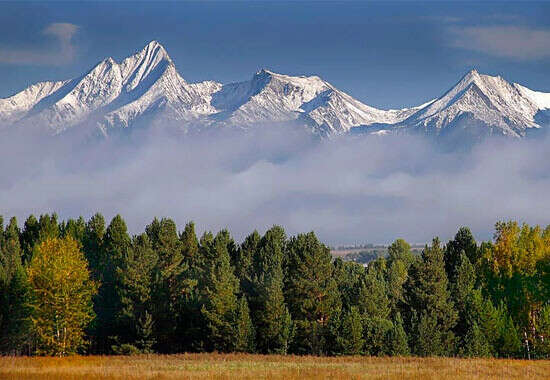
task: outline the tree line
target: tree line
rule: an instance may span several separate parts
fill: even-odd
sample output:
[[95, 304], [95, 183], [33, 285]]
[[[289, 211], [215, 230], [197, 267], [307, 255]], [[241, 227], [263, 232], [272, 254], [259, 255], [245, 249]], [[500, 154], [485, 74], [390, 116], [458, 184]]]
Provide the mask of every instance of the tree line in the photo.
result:
[[398, 238], [389, 248], [387, 257], [376, 259], [367, 266], [332, 258], [330, 251], [312, 232], [288, 237], [282, 227], [274, 226], [261, 235], [255, 230], [238, 245], [227, 230], [196, 236], [194, 223], [189, 222], [180, 233], [172, 219], [154, 219], [141, 234], [131, 236], [122, 217], [118, 215], [107, 225], [103, 216], [98, 213], [86, 221], [82, 218], [59, 222], [55, 213], [37, 218], [31, 215], [20, 229], [15, 217], [5, 226], [0, 217], [0, 354], [12, 355], [117, 354], [199, 352], [244, 352], [270, 354], [356, 355], [395, 355], [542, 358], [550, 358], [550, 226], [545, 229], [511, 222], [497, 222], [493, 241], [477, 244], [468, 228], [460, 228], [453, 240], [443, 245], [437, 237], [418, 254], [413, 254], [407, 241]]

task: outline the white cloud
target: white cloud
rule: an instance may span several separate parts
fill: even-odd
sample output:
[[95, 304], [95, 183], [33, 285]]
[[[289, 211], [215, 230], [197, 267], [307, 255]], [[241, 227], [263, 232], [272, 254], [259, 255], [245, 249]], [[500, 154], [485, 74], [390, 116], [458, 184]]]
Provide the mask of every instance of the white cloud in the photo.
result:
[[550, 30], [515, 26], [488, 26], [478, 27], [470, 26], [468, 27], [454, 27], [450, 29], [451, 35], [450, 45], [455, 47], [479, 52], [495, 56], [519, 60], [532, 60], [550, 57]]
[[44, 35], [53, 39], [53, 43], [45, 41], [43, 45], [39, 47], [27, 48], [18, 48], [0, 47], [0, 62], [15, 64], [55, 65], [60, 65], [72, 62], [75, 56], [75, 48], [72, 42], [74, 35], [77, 33], [79, 26], [69, 23], [51, 23], [42, 32]]

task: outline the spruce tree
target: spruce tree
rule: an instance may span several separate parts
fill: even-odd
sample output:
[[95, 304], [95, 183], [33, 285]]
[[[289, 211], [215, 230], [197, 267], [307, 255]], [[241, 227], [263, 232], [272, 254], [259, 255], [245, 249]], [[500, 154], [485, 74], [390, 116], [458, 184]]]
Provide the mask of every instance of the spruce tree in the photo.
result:
[[176, 331], [181, 322], [185, 296], [190, 292], [195, 283], [189, 276], [187, 263], [183, 260], [182, 243], [178, 235], [176, 224], [170, 219], [163, 218], [159, 221], [156, 217], [151, 224], [146, 227], [146, 233], [158, 258], [155, 270], [155, 281], [153, 289], [154, 296], [153, 300], [154, 306], [153, 318], [155, 323], [157, 342], [160, 350], [168, 352], [178, 349], [179, 341]]
[[206, 323], [207, 333], [206, 346], [212, 350], [223, 352], [230, 352], [234, 350], [236, 341], [235, 336], [235, 324], [238, 305], [237, 300], [237, 293], [239, 289], [238, 281], [234, 273], [234, 270], [230, 263], [230, 256], [228, 248], [230, 244], [231, 239], [227, 231], [221, 231], [208, 247], [208, 259], [205, 274], [205, 282], [203, 292], [203, 297], [204, 303], [201, 310]]
[[102, 261], [106, 256], [103, 251], [104, 247], [104, 242], [103, 242], [106, 230], [105, 221], [104, 217], [101, 214], [97, 213], [90, 218], [86, 225], [83, 238], [83, 250], [90, 267], [93, 280], [100, 280], [104, 264]]
[[95, 305], [95, 311], [97, 315], [96, 328], [97, 350], [101, 353], [107, 353], [111, 350], [111, 346], [127, 339], [128, 332], [120, 329], [120, 314], [122, 310], [122, 306], [119, 292], [120, 284], [119, 269], [123, 268], [125, 259], [129, 253], [131, 246], [131, 241], [127, 231], [126, 224], [121, 216], [118, 215], [113, 218], [106, 231], [99, 259], [99, 273], [100, 286]]
[[40, 228], [38, 221], [32, 213], [26, 220], [20, 237], [22, 252], [22, 262], [25, 264], [29, 262], [32, 256], [33, 249], [35, 245], [39, 240], [39, 236]]
[[4, 268], [0, 268], [0, 353], [10, 355], [18, 355], [23, 353], [26, 346], [30, 341], [33, 293], [25, 270], [20, 263], [15, 263], [16, 267], [9, 271], [13, 271], [9, 278], [5, 276]]
[[457, 314], [449, 293], [443, 253], [439, 240], [435, 237], [431, 247], [426, 246], [422, 254], [422, 260], [414, 264], [411, 268], [405, 288], [405, 301], [407, 305], [408, 318], [411, 331], [416, 337], [416, 343], [413, 347], [416, 354], [421, 355], [449, 355], [454, 352], [454, 335], [452, 331], [456, 324]]
[[341, 353], [345, 355], [362, 355], [364, 349], [365, 341], [363, 337], [363, 319], [357, 307], [352, 307], [345, 314], [342, 321], [340, 334], [338, 335], [337, 342]]
[[449, 241], [445, 249], [445, 270], [450, 281], [454, 281], [454, 277], [456, 276], [461, 260], [461, 254], [464, 253], [471, 263], [475, 266], [477, 265], [479, 260], [478, 249], [476, 242], [469, 228], [465, 227], [461, 227], [458, 231], [453, 240]]
[[158, 261], [158, 255], [153, 249], [147, 234], [142, 234], [132, 238], [132, 247], [124, 258], [121, 267], [116, 269], [120, 284], [118, 291], [121, 303], [121, 309], [119, 315], [120, 326], [129, 333], [119, 339], [118, 344], [130, 344], [143, 352], [150, 352], [155, 341], [153, 328], [154, 324], [152, 313], [154, 306], [152, 298], [153, 294], [154, 271]]
[[288, 272], [285, 287], [285, 299], [287, 300], [292, 318], [295, 323], [295, 338], [293, 342], [293, 352], [303, 354], [307, 353], [316, 354], [322, 354], [328, 352], [327, 341], [327, 336], [330, 332], [329, 325], [331, 319], [339, 314], [341, 309], [341, 302], [336, 281], [333, 276], [334, 270], [331, 260], [330, 250], [319, 242], [316, 235], [312, 232], [307, 234], [300, 234], [290, 239], [288, 246], [288, 261], [286, 267]]
[[238, 305], [235, 324], [235, 351], [252, 353], [255, 349], [255, 345], [254, 341], [255, 335], [254, 327], [250, 315], [248, 305], [245, 297], [241, 295]]
[[253, 307], [253, 317], [257, 330], [257, 337], [256, 341], [259, 352], [284, 354], [287, 352], [291, 337], [292, 328], [290, 315], [285, 303], [283, 291], [283, 272], [282, 265], [286, 242], [286, 236], [284, 231], [281, 227], [275, 226], [266, 232], [258, 244], [252, 258], [252, 266], [255, 271], [251, 282], [253, 290], [251, 297], [251, 303]]
[[463, 340], [464, 341], [462, 347], [460, 351], [461, 356], [470, 357], [491, 357], [491, 348], [486, 336], [480, 328], [477, 323], [474, 322], [469, 328]]
[[397, 314], [393, 322], [392, 327], [388, 334], [387, 341], [387, 354], [394, 356], [406, 356], [410, 354], [410, 351], [408, 343], [408, 338], [404, 329], [404, 325], [403, 320], [400, 314]]

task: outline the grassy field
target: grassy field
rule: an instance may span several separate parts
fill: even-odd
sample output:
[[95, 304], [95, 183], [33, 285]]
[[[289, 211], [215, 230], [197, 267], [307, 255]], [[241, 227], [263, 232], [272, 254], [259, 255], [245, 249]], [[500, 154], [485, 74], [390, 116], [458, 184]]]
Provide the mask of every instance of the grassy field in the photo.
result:
[[475, 359], [342, 357], [334, 358], [247, 355], [243, 354], [184, 354], [180, 355], [106, 356], [76, 356], [64, 358], [26, 357], [0, 357], [0, 379], [191, 379], [322, 379], [462, 379], [550, 379], [550, 361], [495, 360]]

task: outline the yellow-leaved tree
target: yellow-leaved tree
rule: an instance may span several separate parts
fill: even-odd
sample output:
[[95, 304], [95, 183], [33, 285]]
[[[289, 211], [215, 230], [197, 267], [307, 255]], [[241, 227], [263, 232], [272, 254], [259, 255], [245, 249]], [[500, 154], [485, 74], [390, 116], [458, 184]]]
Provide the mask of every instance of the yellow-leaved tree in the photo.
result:
[[74, 353], [86, 344], [84, 330], [93, 318], [93, 309], [92, 298], [97, 292], [97, 284], [91, 280], [87, 262], [76, 241], [70, 237], [62, 238], [49, 238], [37, 246], [28, 268], [28, 276], [34, 292], [34, 297], [32, 321], [37, 340], [37, 354], [62, 356]]
[[508, 310], [521, 331], [522, 339], [529, 341], [530, 349], [536, 346], [540, 346], [541, 342], [548, 338], [543, 330], [548, 318], [549, 310], [544, 309], [550, 307], [550, 225], [543, 230], [540, 226], [532, 227], [526, 224], [520, 225], [516, 222], [498, 222], [495, 227], [494, 243], [486, 246], [483, 258], [487, 272], [486, 276], [487, 286], [491, 293], [495, 303], [504, 302]]

